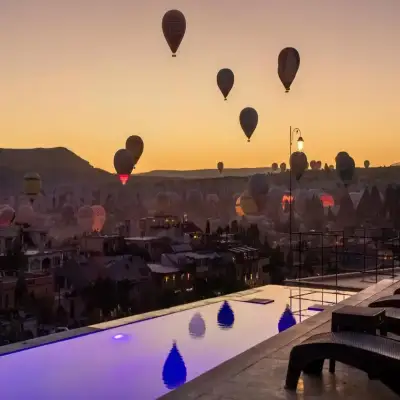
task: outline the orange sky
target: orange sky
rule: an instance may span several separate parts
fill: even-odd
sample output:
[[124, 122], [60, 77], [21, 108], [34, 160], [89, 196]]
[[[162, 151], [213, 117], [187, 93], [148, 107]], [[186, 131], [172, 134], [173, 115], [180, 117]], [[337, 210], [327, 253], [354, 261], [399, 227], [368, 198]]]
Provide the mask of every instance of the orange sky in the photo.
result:
[[[308, 157], [332, 164], [337, 151], [347, 150], [360, 166], [367, 157], [373, 166], [400, 161], [398, 134], [400, 130], [399, 105], [400, 84], [399, 73], [400, 0], [170, 0], [2, 0], [0, 12], [0, 109], [1, 147], [37, 147], [66, 146], [98, 167], [112, 170], [113, 153], [123, 145], [128, 134], [141, 134], [146, 148], [136, 170], [214, 168], [218, 160], [223, 160], [226, 167], [255, 167], [288, 160], [288, 125], [301, 128]], [[170, 8], [180, 9], [187, 17], [187, 32], [176, 59], [172, 59], [161, 30], [162, 15]], [[277, 54], [285, 46], [297, 47], [301, 56], [300, 70], [289, 95], [285, 94], [277, 75]], [[248, 144], [238, 122], [239, 111], [247, 106], [253, 106], [259, 113], [259, 125]], [[216, 72], [223, 67], [232, 68], [236, 77], [236, 84], [226, 103], [216, 86]]]

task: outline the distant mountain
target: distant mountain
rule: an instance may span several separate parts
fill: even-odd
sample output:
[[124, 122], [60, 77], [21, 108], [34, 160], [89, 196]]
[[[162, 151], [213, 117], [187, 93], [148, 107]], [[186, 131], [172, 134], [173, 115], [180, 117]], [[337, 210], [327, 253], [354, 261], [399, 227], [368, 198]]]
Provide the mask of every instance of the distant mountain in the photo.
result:
[[[143, 173], [137, 175], [143, 176], [156, 177], [176, 178], [193, 179], [199, 179], [214, 178], [220, 176], [219, 172], [215, 169], [205, 169], [201, 170], [189, 170], [185, 171], [177, 170], [156, 170]], [[271, 172], [271, 168], [230, 168], [224, 169], [222, 176], [229, 177], [244, 177], [252, 175], [258, 173], [267, 173]]]
[[[28, 172], [37, 172], [41, 177], [45, 187], [52, 187], [65, 184], [76, 184], [105, 185], [109, 183], [118, 183], [115, 175], [106, 171], [93, 167], [90, 163], [63, 146], [53, 148], [11, 149], [0, 148], [0, 189], [21, 190], [23, 177]], [[141, 182], [156, 182], [168, 179], [215, 179], [221, 176], [216, 169], [182, 171], [170, 170], [157, 170], [144, 173], [134, 173], [130, 183], [135, 185]], [[243, 178], [256, 173], [265, 173], [270, 172], [271, 168], [240, 168], [236, 169], [224, 169], [223, 177]]]
[[33, 171], [39, 173], [45, 183], [51, 185], [55, 185], [58, 183], [98, 182], [112, 179], [113, 175], [103, 170], [95, 168], [85, 160], [66, 148], [60, 147], [54, 148], [13, 149], [0, 149], [0, 185], [10, 187], [20, 186], [25, 173]]

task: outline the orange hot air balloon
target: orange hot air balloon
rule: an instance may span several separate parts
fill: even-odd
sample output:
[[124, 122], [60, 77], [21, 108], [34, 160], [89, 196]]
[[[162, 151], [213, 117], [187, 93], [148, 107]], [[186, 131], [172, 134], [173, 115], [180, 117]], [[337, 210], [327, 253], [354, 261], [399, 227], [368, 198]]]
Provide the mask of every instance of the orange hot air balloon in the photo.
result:
[[217, 84], [226, 101], [228, 96], [234, 85], [234, 74], [231, 69], [225, 68], [219, 71], [217, 75]]
[[120, 149], [115, 153], [114, 158], [114, 167], [117, 173], [122, 184], [124, 185], [126, 184], [133, 169], [134, 165], [132, 154], [128, 150], [124, 149]]
[[8, 227], [13, 221], [15, 217], [15, 210], [11, 207], [8, 205], [1, 205], [0, 208], [0, 227]]
[[222, 162], [218, 162], [217, 164], [217, 168], [220, 174], [222, 174], [224, 167], [224, 163]]
[[258, 208], [252, 196], [249, 195], [247, 191], [246, 191], [241, 194], [241, 195], [236, 201], [235, 208], [236, 214], [239, 216], [252, 215], [256, 215], [258, 212]]
[[100, 232], [103, 228], [106, 218], [106, 212], [103, 206], [99, 205], [94, 205], [90, 208], [92, 208], [94, 215], [92, 227], [92, 230], [95, 231]]
[[280, 165], [280, 169], [282, 173], [283, 171], [283, 174], [286, 170], [286, 163], [282, 162]]
[[132, 154], [133, 160], [134, 168], [140, 159], [142, 155], [144, 148], [144, 143], [141, 137], [136, 135], [132, 135], [126, 140], [126, 144], [125, 148]]
[[184, 15], [181, 11], [177, 10], [171, 10], [166, 12], [162, 20], [162, 28], [164, 36], [172, 52], [172, 57], [176, 57], [176, 53], [184, 37], [186, 30], [186, 20]]
[[286, 93], [288, 93], [298, 71], [300, 64], [300, 57], [299, 53], [296, 49], [291, 47], [283, 48], [278, 57], [278, 75], [282, 83], [286, 90]]
[[273, 164], [272, 162], [272, 171], [275, 172], [278, 170], [278, 165], [275, 161]]

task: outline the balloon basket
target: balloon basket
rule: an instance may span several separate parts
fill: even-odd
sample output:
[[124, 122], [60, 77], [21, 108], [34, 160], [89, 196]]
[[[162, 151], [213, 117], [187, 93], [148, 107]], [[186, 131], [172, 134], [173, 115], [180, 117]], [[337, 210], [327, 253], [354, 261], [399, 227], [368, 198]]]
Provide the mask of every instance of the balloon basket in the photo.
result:
[[225, 98], [224, 101], [227, 101], [227, 98]]
[[176, 58], [176, 54], [172, 54], [172, 57], [175, 58]]
[[250, 141], [250, 139], [248, 139], [248, 144]]

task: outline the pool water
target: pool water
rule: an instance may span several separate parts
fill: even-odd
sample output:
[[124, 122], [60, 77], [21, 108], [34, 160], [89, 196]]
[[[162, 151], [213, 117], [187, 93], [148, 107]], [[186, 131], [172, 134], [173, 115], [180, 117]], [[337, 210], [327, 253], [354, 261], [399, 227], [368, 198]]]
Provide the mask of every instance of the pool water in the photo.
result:
[[[153, 400], [165, 394], [179, 385], [189, 381], [278, 333], [278, 322], [289, 301], [290, 291], [286, 288], [275, 286], [268, 286], [262, 293], [262, 297], [273, 299], [273, 303], [265, 305], [253, 304], [235, 300], [229, 300], [230, 310], [219, 313], [224, 301], [204, 306], [71, 339], [2, 356], [0, 360], [0, 383], [2, 398], [15, 400], [38, 399], [42, 400], [59, 399], [83, 400], [92, 399], [128, 399]], [[302, 300], [302, 309], [320, 301], [321, 295], [307, 295], [307, 300]], [[325, 301], [335, 301], [335, 294], [325, 293], [324, 297]], [[292, 309], [298, 308], [297, 300], [292, 300]], [[302, 320], [316, 313], [309, 310]], [[342, 295], [340, 300], [346, 297]]]

